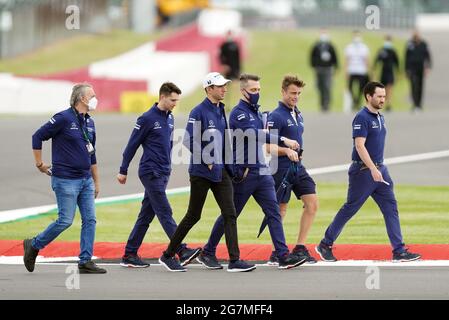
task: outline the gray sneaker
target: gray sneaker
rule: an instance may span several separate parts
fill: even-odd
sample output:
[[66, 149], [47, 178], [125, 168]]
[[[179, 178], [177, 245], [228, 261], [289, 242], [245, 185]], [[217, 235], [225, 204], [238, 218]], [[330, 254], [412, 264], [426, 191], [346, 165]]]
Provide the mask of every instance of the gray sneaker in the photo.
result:
[[38, 255], [39, 250], [34, 248], [32, 245], [32, 239], [25, 239], [23, 242], [24, 254], [23, 258], [24, 264], [26, 268], [29, 272], [33, 272], [34, 271], [36, 258]]
[[292, 254], [296, 255], [301, 258], [306, 258], [306, 263], [309, 264], [313, 264], [317, 262], [317, 260], [312, 256], [310, 254], [307, 248], [303, 245], [296, 245], [294, 249], [292, 250]]
[[421, 255], [419, 254], [412, 253], [407, 250], [404, 251], [399, 253], [393, 253], [393, 262], [408, 262], [417, 260], [421, 258]]
[[179, 261], [182, 267], [187, 265], [198, 256], [201, 252], [202, 248], [196, 248], [194, 249], [186, 248], [178, 255], [179, 257]]
[[315, 250], [319, 255], [322, 260], [328, 262], [333, 262], [337, 261], [337, 260], [333, 254], [332, 250], [332, 246], [328, 246], [323, 244], [324, 243], [320, 243], [319, 245], [315, 247]]
[[196, 259], [200, 264], [204, 266], [208, 269], [214, 270], [223, 269], [223, 267], [218, 261], [215, 255], [211, 255], [205, 254], [204, 252], [200, 254]]

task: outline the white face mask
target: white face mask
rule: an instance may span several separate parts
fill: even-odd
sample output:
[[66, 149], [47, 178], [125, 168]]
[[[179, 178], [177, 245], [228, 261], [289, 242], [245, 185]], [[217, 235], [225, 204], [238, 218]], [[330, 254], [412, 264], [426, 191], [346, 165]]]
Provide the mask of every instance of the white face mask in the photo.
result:
[[89, 100], [88, 105], [88, 110], [91, 111], [95, 110], [98, 104], [98, 99], [95, 97], [93, 97], [93, 98]]
[[320, 35], [320, 38], [321, 42], [327, 42], [331, 39], [330, 38], [328, 34], [324, 34], [324, 33]]

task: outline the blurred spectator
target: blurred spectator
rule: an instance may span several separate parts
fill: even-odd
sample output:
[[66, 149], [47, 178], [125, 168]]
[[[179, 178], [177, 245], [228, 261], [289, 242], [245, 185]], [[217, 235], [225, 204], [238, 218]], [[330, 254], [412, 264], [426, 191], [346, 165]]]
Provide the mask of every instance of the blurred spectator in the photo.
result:
[[322, 30], [319, 40], [315, 44], [312, 49], [310, 58], [311, 66], [315, 69], [316, 79], [316, 84], [320, 94], [320, 101], [321, 111], [325, 112], [329, 111], [330, 107], [332, 83], [332, 76], [334, 72], [334, 68], [338, 68], [338, 61], [335, 49], [326, 30]]
[[393, 92], [393, 88], [395, 81], [395, 70], [399, 72], [399, 61], [397, 53], [393, 46], [392, 39], [391, 35], [386, 35], [383, 47], [379, 51], [376, 57], [374, 65], [374, 70], [381, 63], [381, 70], [380, 79], [381, 83], [385, 85], [386, 89], [386, 111], [391, 111], [391, 101]]
[[[345, 48], [346, 68], [346, 76], [348, 83], [348, 88], [352, 98], [352, 110], [358, 110], [360, 106], [360, 101], [363, 94], [363, 88], [369, 81], [368, 71], [369, 59], [369, 48], [364, 44], [359, 31], [354, 31], [353, 41]], [[354, 82], [357, 82], [356, 90], [353, 89], [354, 85]]]
[[226, 40], [221, 44], [220, 49], [220, 54], [219, 56], [220, 62], [223, 66], [223, 71], [225, 78], [232, 80], [238, 79], [240, 75], [240, 51], [239, 47], [237, 43], [234, 39], [231, 30], [229, 30], [226, 35]]
[[407, 76], [409, 79], [411, 87], [411, 93], [413, 101], [413, 111], [422, 111], [422, 101], [424, 82], [424, 78], [428, 73], [431, 67], [431, 55], [426, 42], [422, 40], [418, 32], [419, 31], [414, 31], [412, 38], [407, 44], [405, 59], [405, 68]]

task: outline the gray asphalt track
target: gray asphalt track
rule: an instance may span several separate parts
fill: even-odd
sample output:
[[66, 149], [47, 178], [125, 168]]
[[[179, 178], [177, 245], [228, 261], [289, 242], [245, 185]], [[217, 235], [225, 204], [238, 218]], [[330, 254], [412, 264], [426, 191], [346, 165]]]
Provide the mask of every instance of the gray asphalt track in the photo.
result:
[[[0, 299], [132, 299], [215, 300], [242, 299], [265, 300], [347, 299], [449, 299], [449, 269], [440, 267], [401, 267], [400, 271], [395, 267], [379, 267], [379, 290], [369, 278], [373, 273], [364, 267], [307, 266], [289, 270], [279, 270], [273, 267], [262, 266], [250, 273], [229, 273], [224, 270], [214, 271], [206, 270], [198, 265], [190, 265], [186, 273], [171, 273], [159, 265], [153, 265], [147, 269], [126, 269], [116, 265], [106, 266], [108, 273], [104, 275], [81, 275], [79, 282], [79, 289], [67, 289], [66, 282], [73, 287], [76, 282], [71, 278], [67, 280], [74, 273], [66, 273], [67, 265], [49, 265], [39, 264], [33, 273], [28, 273], [23, 266], [7, 265], [0, 266]], [[367, 289], [367, 283], [372, 285]]]
[[[39, 264], [31, 275], [20, 265], [0, 265], [0, 300], [7, 299], [201, 299], [283, 299], [449, 299], [449, 269], [442, 267], [404, 267], [400, 268], [380, 267], [380, 289], [367, 289], [365, 284], [368, 276], [364, 267], [309, 266], [283, 272], [274, 268], [260, 267], [254, 272], [246, 274], [231, 274], [224, 271], [215, 272], [202, 269], [198, 266], [191, 266], [187, 273], [176, 274], [168, 272], [160, 266], [153, 266], [144, 270], [127, 270], [115, 265], [108, 265], [108, 275], [81, 275], [80, 290], [69, 290], [66, 286], [67, 275], [65, 265], [47, 265]], [[405, 112], [386, 114], [388, 134], [386, 158], [449, 149], [449, 107], [447, 103], [447, 74], [449, 62], [445, 54], [449, 49], [447, 33], [425, 34], [434, 54], [434, 69], [426, 82], [425, 113], [413, 114]], [[31, 134], [51, 116], [2, 116], [0, 118], [1, 181], [0, 186], [0, 210], [5, 210], [55, 203], [47, 177], [38, 173], [34, 165], [31, 149]], [[136, 115], [101, 114], [95, 116], [98, 133], [98, 156], [100, 169], [101, 197], [142, 192], [142, 187], [137, 177], [139, 150], [130, 168], [127, 186], [122, 186], [114, 181], [121, 159], [121, 153], [132, 129]], [[346, 163], [350, 161], [351, 141], [351, 122], [353, 115], [304, 113], [306, 123], [304, 163], [309, 169]], [[449, 158], [433, 160], [390, 166], [390, 172], [396, 184], [449, 185]], [[168, 187], [179, 187], [188, 185], [187, 165], [176, 165]], [[315, 176], [316, 181], [346, 182], [346, 172]], [[177, 116], [176, 128], [184, 128], [186, 116]], [[50, 147], [48, 143], [44, 147], [44, 159], [50, 160]]]
[[[35, 167], [31, 149], [31, 136], [36, 129], [48, 120], [47, 116], [31, 116], [13, 117], [0, 117], [0, 150], [2, 150], [2, 159], [0, 163], [1, 180], [0, 189], [0, 210], [4, 210], [50, 204], [55, 202], [48, 177], [39, 173]], [[449, 150], [449, 109], [427, 111], [418, 115], [404, 112], [387, 114], [387, 127], [388, 133], [386, 151], [386, 157], [392, 157], [443, 150]], [[99, 164], [102, 197], [143, 192], [142, 187], [137, 175], [137, 170], [141, 152], [139, 149], [130, 167], [128, 182], [125, 186], [117, 184], [115, 177], [121, 162], [121, 155], [137, 115], [100, 114], [95, 116], [98, 135], [97, 157]], [[304, 136], [304, 163], [307, 168], [314, 168], [349, 163], [352, 145], [351, 134], [351, 122], [354, 115], [336, 114], [323, 115], [316, 113], [304, 113], [306, 128]], [[391, 166], [390, 172], [396, 184], [443, 185], [449, 185], [449, 158], [438, 159]], [[188, 181], [187, 165], [174, 165], [169, 188], [187, 186]], [[317, 181], [347, 182], [347, 176], [345, 172], [315, 176]], [[177, 115], [176, 120], [176, 128], [185, 128], [186, 116]], [[50, 161], [51, 143], [44, 143], [44, 160]]]

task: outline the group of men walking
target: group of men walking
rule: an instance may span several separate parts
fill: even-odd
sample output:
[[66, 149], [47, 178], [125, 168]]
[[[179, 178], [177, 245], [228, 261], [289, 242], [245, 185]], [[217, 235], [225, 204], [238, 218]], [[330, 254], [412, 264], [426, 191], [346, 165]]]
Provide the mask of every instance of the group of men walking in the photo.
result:
[[[268, 226], [273, 245], [273, 253], [266, 259], [281, 270], [316, 262], [304, 245], [318, 209], [318, 202], [315, 183], [302, 163], [304, 119], [297, 106], [305, 83], [295, 76], [287, 75], [282, 80], [279, 106], [267, 115], [258, 110], [261, 89], [260, 76], [243, 73], [239, 78], [241, 98], [230, 114], [228, 123], [223, 102], [229, 81], [216, 71], [207, 75], [203, 82], [206, 98], [190, 111], [183, 143], [191, 152], [189, 172], [190, 182], [190, 197], [186, 214], [177, 226], [165, 191], [171, 171], [172, 134], [174, 129], [173, 111], [180, 99], [181, 91], [175, 84], [168, 82], [160, 86], [159, 101], [138, 118], [125, 149], [117, 180], [122, 184], [126, 184], [128, 167], [138, 148], [142, 145], [143, 153], [139, 167], [139, 177], [145, 189], [144, 199], [136, 222], [128, 238], [121, 266], [142, 268], [150, 266], [137, 253], [153, 219], [156, 215], [171, 242], [158, 261], [170, 271], [183, 272], [186, 266], [195, 259], [208, 269], [223, 269], [216, 256], [217, 246], [224, 233], [229, 256], [228, 272], [246, 272], [254, 270], [256, 266], [240, 259], [237, 225], [237, 219], [252, 195], [264, 214], [264, 225]], [[33, 148], [37, 168], [43, 173], [50, 175], [58, 206], [58, 219], [43, 232], [32, 239], [24, 239], [24, 263], [28, 271], [33, 272], [38, 252], [72, 224], [77, 204], [80, 209], [82, 222], [79, 270], [83, 273], [107, 273], [91, 261], [96, 226], [94, 200], [100, 190], [95, 153], [96, 136], [94, 122], [87, 112], [95, 109], [97, 102], [93, 88], [87, 84], [80, 84], [73, 88], [70, 108], [55, 115], [33, 135]], [[353, 163], [349, 171], [348, 199], [326, 231], [324, 238], [315, 249], [323, 261], [337, 261], [332, 252], [332, 246], [346, 223], [360, 208], [369, 196], [373, 197], [383, 213], [392, 247], [394, 261], [409, 261], [419, 259], [419, 255], [408, 252], [402, 240], [397, 207], [393, 189], [393, 183], [383, 162], [383, 154], [386, 132], [385, 121], [380, 112], [385, 102], [385, 86], [377, 82], [369, 82], [364, 89], [366, 105], [356, 116], [353, 123], [354, 146], [352, 156]], [[209, 189], [221, 210], [204, 248], [189, 248], [183, 241], [191, 229], [200, 219]], [[292, 191], [304, 204], [296, 246], [290, 252], [286, 242], [282, 221], [285, 216]], [[42, 141], [52, 139], [52, 166], [45, 164], [41, 156]], [[271, 164], [266, 163], [263, 148], [272, 156]]]

